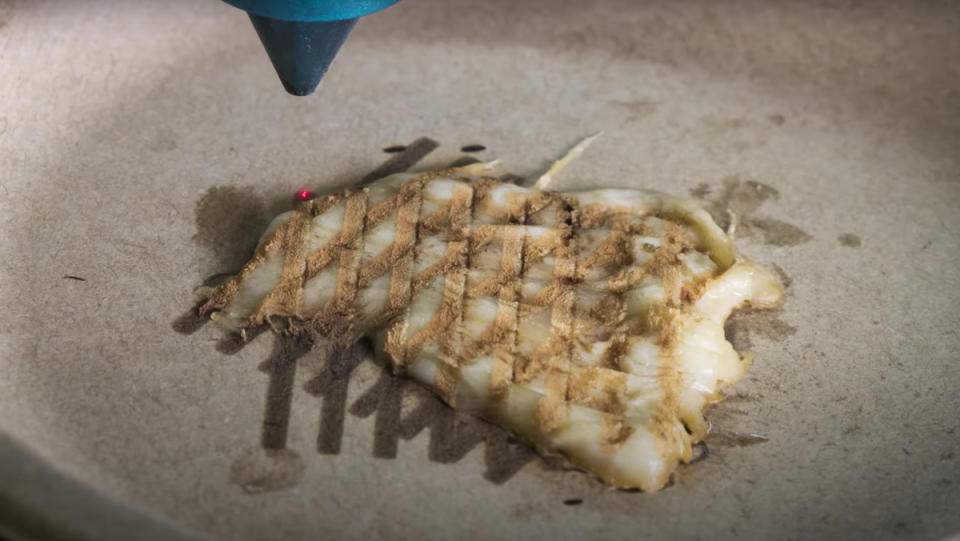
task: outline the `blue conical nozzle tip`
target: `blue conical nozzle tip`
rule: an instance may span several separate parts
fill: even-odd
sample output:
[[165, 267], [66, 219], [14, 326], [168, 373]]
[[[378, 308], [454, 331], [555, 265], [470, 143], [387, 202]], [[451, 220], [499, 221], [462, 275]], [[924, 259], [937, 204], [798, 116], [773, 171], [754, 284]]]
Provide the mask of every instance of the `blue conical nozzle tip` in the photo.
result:
[[276, 19], [250, 13], [249, 17], [285, 89], [291, 94], [304, 97], [314, 91], [357, 21], [357, 18], [328, 21], [293, 21]]

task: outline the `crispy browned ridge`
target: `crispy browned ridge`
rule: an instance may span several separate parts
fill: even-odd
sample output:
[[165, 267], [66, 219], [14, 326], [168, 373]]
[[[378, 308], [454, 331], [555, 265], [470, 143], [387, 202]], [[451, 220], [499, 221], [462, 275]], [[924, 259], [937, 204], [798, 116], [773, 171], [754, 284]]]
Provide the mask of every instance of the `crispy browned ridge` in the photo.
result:
[[[545, 375], [547, 392], [538, 407], [538, 422], [545, 432], [563, 426], [570, 403], [580, 404], [605, 412], [606, 443], [616, 446], [634, 431], [622, 417], [626, 377], [623, 363], [630, 335], [653, 335], [660, 346], [663, 361], [658, 376], [664, 399], [652, 425], [666, 447], [675, 447], [666, 424], [677, 418], [676, 393], [679, 375], [668, 359], [676, 334], [674, 315], [701, 295], [706, 281], [684, 276], [678, 255], [695, 247], [696, 239], [678, 217], [654, 213], [643, 215], [621, 208], [598, 204], [580, 207], [575, 195], [547, 191], [510, 193], [504, 212], [485, 216], [484, 223], [474, 223], [491, 191], [501, 180], [466, 175], [462, 167], [424, 173], [402, 184], [391, 197], [371, 207], [365, 189], [350, 189], [299, 204], [290, 219], [274, 231], [240, 273], [217, 289], [201, 310], [205, 313], [226, 307], [237, 294], [243, 281], [272, 254], [284, 255], [281, 283], [269, 293], [247, 325], [270, 323], [280, 332], [309, 332], [345, 346], [390, 324], [385, 349], [395, 370], [402, 371], [430, 341], [436, 341], [440, 352], [435, 388], [444, 400], [454, 406], [457, 369], [486, 353], [495, 358], [490, 387], [493, 399], [503, 399], [512, 383], [523, 383]], [[428, 324], [404, 340], [405, 313], [418, 294], [440, 275], [444, 277], [442, 305]], [[666, 301], [638, 320], [628, 320], [622, 293], [651, 275], [661, 279]], [[314, 317], [304, 318], [300, 308], [305, 283], [330, 265], [338, 265], [335, 294]], [[343, 201], [346, 209], [340, 233], [314, 253], [303, 254], [304, 236], [310, 232], [310, 220]], [[467, 336], [461, 328], [466, 300], [488, 295], [499, 299], [497, 316], [480, 336]], [[518, 326], [523, 318], [550, 309], [552, 337], [525, 355], [517, 347]], [[654, 214], [665, 221], [661, 247], [650, 247], [653, 257], [643, 265], [635, 265], [628, 244], [632, 236], [645, 234], [642, 218]], [[362, 315], [356, 305], [357, 293], [385, 274], [390, 276], [388, 308], [375, 318]], [[364, 233], [392, 215], [397, 221], [393, 245], [368, 261], [361, 262]], [[428, 215], [420, 214], [425, 184], [439, 177], [462, 181], [449, 202]], [[535, 294], [524, 298], [520, 292], [526, 267], [551, 255], [556, 260], [552, 280]], [[467, 284], [472, 257], [497, 242], [501, 251], [499, 269], [478, 284]], [[417, 275], [412, 271], [419, 244], [432, 235], [446, 240], [446, 257]], [[577, 309], [576, 286], [595, 269], [610, 269], [602, 278], [606, 291], [589, 307]], [[610, 340], [611, 344], [601, 362], [587, 367], [574, 355], [577, 341]], [[580, 236], [587, 230], [606, 231], [606, 237], [591, 251], [581, 250]], [[537, 238], [526, 237], [523, 225], [549, 226], [551, 231]], [[548, 215], [554, 215], [553, 223], [544, 223]]]

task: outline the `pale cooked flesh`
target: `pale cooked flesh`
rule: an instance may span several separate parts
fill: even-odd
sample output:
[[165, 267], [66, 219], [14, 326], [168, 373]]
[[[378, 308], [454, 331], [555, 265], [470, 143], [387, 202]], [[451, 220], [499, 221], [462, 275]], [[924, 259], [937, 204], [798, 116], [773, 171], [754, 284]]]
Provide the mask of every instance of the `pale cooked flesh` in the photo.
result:
[[544, 452], [559, 453], [613, 485], [654, 491], [664, 486], [678, 462], [692, 459], [692, 445], [708, 435], [703, 409], [721, 398], [719, 390], [743, 377], [747, 364], [724, 337], [724, 320], [737, 306], [771, 307], [779, 302], [783, 290], [768, 271], [739, 257], [731, 240], [695, 202], [648, 191], [605, 189], [572, 193], [543, 191], [498, 181], [485, 163], [419, 175], [396, 174], [366, 186], [307, 202], [276, 218], [262, 238], [255, 256], [236, 277], [213, 291], [204, 309], [225, 325], [239, 329], [268, 322], [288, 332], [310, 332], [345, 346], [367, 335], [395, 369], [433, 390], [450, 406], [495, 422]]

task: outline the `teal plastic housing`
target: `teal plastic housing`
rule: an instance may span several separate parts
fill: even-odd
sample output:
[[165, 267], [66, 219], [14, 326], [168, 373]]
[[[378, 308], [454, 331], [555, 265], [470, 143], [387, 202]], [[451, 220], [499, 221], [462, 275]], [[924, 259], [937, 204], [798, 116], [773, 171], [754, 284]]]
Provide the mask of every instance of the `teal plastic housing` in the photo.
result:
[[360, 17], [378, 11], [395, 4], [399, 0], [223, 0], [228, 4], [246, 11], [284, 87], [291, 95], [304, 96], [312, 94]]
[[309, 22], [342, 20], [357, 18], [378, 11], [395, 4], [398, 0], [223, 0], [228, 4], [244, 10], [252, 14], [274, 19]]

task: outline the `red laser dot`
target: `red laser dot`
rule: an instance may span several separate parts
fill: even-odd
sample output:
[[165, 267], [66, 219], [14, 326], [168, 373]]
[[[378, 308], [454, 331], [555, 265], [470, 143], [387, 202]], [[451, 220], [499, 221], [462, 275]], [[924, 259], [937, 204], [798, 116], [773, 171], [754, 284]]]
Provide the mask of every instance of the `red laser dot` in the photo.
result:
[[298, 196], [300, 200], [305, 200], [309, 199], [311, 195], [309, 191], [305, 190], [302, 190], [298, 192]]

